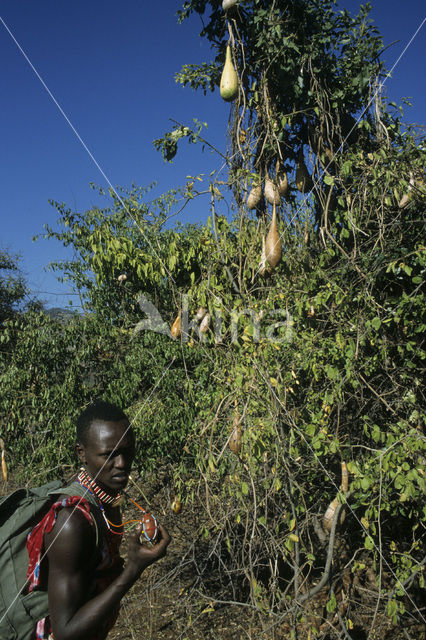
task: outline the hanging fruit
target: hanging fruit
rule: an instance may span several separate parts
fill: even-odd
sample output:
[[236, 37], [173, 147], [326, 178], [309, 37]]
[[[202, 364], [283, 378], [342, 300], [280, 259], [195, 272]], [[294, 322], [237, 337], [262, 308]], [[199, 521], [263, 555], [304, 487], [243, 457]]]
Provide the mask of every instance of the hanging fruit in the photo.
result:
[[323, 165], [325, 165], [328, 169], [333, 162], [334, 156], [332, 150], [328, 147], [326, 145], [321, 137], [317, 144], [311, 145], [313, 151], [319, 158]]
[[273, 209], [271, 225], [266, 239], [265, 246], [266, 257], [267, 261], [272, 268], [275, 268], [281, 259], [282, 253], [282, 246], [280, 237], [278, 232], [277, 225], [277, 221], [276, 206], [274, 203]]
[[347, 493], [349, 488], [349, 474], [347, 466], [344, 460], [341, 464], [341, 473], [342, 477], [341, 488], [344, 493]]
[[127, 275], [125, 274], [120, 274], [117, 279], [120, 284], [121, 284], [127, 280]]
[[196, 320], [198, 321], [202, 320], [206, 313], [207, 313], [207, 309], [203, 307], [199, 307], [197, 310], [196, 315]]
[[334, 515], [339, 502], [338, 498], [334, 498], [329, 505], [324, 515], [323, 520], [323, 527], [327, 532], [331, 531], [332, 525], [334, 519]]
[[279, 172], [278, 172], [276, 176], [276, 180], [278, 192], [280, 196], [284, 197], [287, 195], [288, 189], [288, 180], [287, 175], [285, 172], [281, 171]]
[[277, 158], [276, 165], [275, 177], [275, 181], [279, 195], [283, 197], [287, 196], [288, 188], [288, 180], [286, 172], [281, 169], [280, 164], [279, 158]]
[[264, 194], [266, 199], [270, 204], [275, 205], [280, 205], [280, 195], [277, 187], [275, 183], [270, 179], [267, 173], [265, 179]]
[[262, 196], [262, 187], [260, 182], [258, 183], [254, 183], [252, 188], [247, 198], [247, 207], [251, 210], [256, 208], [260, 201]]
[[182, 332], [181, 313], [181, 311], [179, 311], [178, 315], [173, 324], [171, 328], [171, 332], [173, 339], [177, 339], [181, 336]]
[[[331, 531], [336, 509], [339, 503], [339, 499], [337, 497], [332, 500], [327, 509], [324, 515], [323, 520], [323, 527], [327, 532]], [[342, 461], [341, 466], [342, 481], [341, 484], [341, 491], [346, 495], [348, 491], [348, 471], [346, 463]], [[339, 525], [343, 524], [345, 517], [345, 509], [343, 505], [339, 518]]]
[[237, 455], [240, 453], [241, 449], [242, 436], [241, 421], [239, 413], [238, 408], [237, 400], [235, 398], [235, 409], [233, 421], [231, 429], [231, 434], [229, 442], [229, 447], [234, 454]]
[[238, 77], [232, 63], [231, 50], [230, 44], [228, 44], [226, 50], [226, 58], [220, 82], [220, 93], [222, 98], [226, 101], [233, 101], [236, 97], [238, 93]]
[[224, 11], [228, 11], [233, 8], [236, 4], [237, 0], [223, 0], [222, 4], [222, 8]]
[[200, 325], [200, 333], [206, 333], [209, 327], [211, 319], [211, 317], [209, 313], [206, 313]]
[[259, 265], [259, 271], [262, 277], [265, 277], [268, 273], [269, 272], [266, 255], [266, 248], [265, 237], [263, 234], [262, 239], [262, 250], [261, 259]]
[[299, 153], [298, 161], [296, 169], [296, 185], [298, 189], [301, 193], [307, 193], [312, 190], [313, 186], [313, 182], [311, 177], [308, 171], [304, 161], [303, 153], [301, 150]]
[[324, 153], [329, 163], [332, 163], [334, 159], [334, 155], [332, 151], [327, 147], [324, 144]]
[[309, 232], [308, 225], [308, 221], [307, 219], [305, 223], [304, 236], [304, 241], [305, 245], [308, 245], [309, 243]]
[[413, 174], [414, 173], [410, 172], [410, 179], [408, 187], [408, 192], [404, 194], [401, 198], [398, 203], [398, 207], [401, 209], [405, 208], [410, 202], [412, 198], [412, 190], [415, 183]]
[[1, 461], [2, 473], [4, 481], [5, 482], [7, 482], [8, 478], [8, 472], [7, 465], [5, 457], [6, 452], [5, 451], [3, 447], [1, 455]]

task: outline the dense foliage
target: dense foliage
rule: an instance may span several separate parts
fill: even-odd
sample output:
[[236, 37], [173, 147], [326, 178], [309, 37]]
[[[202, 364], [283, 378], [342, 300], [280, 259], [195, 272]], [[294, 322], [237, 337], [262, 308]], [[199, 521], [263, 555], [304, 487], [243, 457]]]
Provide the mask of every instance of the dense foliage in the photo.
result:
[[3, 321], [12, 317], [23, 303], [27, 290], [23, 276], [19, 269], [17, 256], [13, 256], [7, 250], [0, 250], [0, 327]]
[[[289, 637], [351, 637], [352, 628], [386, 629], [386, 624], [422, 623], [420, 592], [424, 586], [423, 569], [425, 462], [423, 369], [424, 297], [424, 148], [416, 134], [380, 96], [380, 39], [367, 20], [367, 7], [354, 19], [327, 0], [239, 2], [226, 19], [218, 1], [191, 0], [182, 7], [181, 20], [194, 11], [205, 15], [203, 34], [211, 42], [216, 57], [200, 66], [186, 65], [176, 80], [204, 90], [216, 88], [228, 34], [240, 80], [238, 99], [231, 105], [227, 183], [212, 175], [207, 184], [194, 181], [148, 205], [145, 190], [135, 188], [111, 194], [113, 205], [79, 214], [58, 203], [60, 230], [46, 229], [48, 234], [75, 248], [76, 261], [56, 265], [81, 293], [86, 313], [64, 325], [38, 314], [27, 314], [4, 325], [0, 381], [3, 437], [17, 464], [70, 465], [71, 427], [77, 413], [92, 397], [107, 397], [129, 409], [142, 444], [138, 460], [141, 470], [171, 462], [173, 489], [200, 512], [199, 555], [194, 554], [195, 589], [206, 598], [250, 604], [261, 624]], [[291, 187], [278, 206], [283, 254], [278, 267], [259, 273], [262, 239], [270, 225], [270, 207], [264, 198], [254, 212], [247, 209], [246, 196], [254, 181], [286, 171]], [[169, 216], [189, 199], [210, 198], [210, 218], [207, 226], [170, 226]], [[196, 142], [202, 130], [181, 125], [155, 142], [169, 161], [176, 153], [179, 140], [189, 136]], [[314, 188], [297, 190], [293, 179], [302, 154]], [[174, 342], [167, 328], [181, 312], [183, 332]], [[210, 314], [210, 326], [204, 333], [195, 314], [201, 306]], [[241, 429], [241, 443], [231, 451], [229, 442]], [[145, 314], [151, 317], [155, 331], [146, 331]], [[329, 504], [332, 523], [323, 520]], [[225, 216], [228, 199], [234, 214]]]

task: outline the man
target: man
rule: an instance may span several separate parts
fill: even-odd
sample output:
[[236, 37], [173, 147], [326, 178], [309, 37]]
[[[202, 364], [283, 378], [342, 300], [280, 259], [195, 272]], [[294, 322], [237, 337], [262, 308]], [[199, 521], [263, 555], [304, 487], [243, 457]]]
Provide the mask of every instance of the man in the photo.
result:
[[97, 402], [86, 409], [78, 419], [76, 452], [82, 465], [77, 481], [63, 494], [29, 536], [27, 546], [30, 557], [28, 576], [31, 582], [30, 589], [47, 587], [49, 604], [49, 616], [38, 622], [34, 639], [51, 640], [104, 640], [117, 617], [120, 601], [148, 566], [165, 555], [171, 537], [160, 524], [154, 543], [150, 547], [139, 542], [142, 527], [138, 526], [129, 538], [127, 562], [124, 567], [118, 551], [123, 531], [119, 502], [121, 491], [126, 487], [135, 453], [135, 436], [124, 413], [117, 407], [105, 402]]

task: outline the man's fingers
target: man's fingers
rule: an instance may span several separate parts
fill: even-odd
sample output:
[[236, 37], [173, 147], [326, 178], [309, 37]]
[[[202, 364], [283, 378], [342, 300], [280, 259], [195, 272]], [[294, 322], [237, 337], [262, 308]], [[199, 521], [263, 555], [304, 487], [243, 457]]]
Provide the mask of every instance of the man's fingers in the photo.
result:
[[160, 535], [158, 537], [158, 542], [155, 542], [153, 549], [157, 549], [159, 553], [159, 558], [166, 554], [167, 547], [170, 545], [171, 537], [166, 529], [160, 524], [158, 527], [158, 531]]
[[158, 533], [157, 538], [153, 541], [153, 545], [149, 547], [142, 543], [145, 541], [143, 539], [141, 544], [140, 536], [143, 534], [143, 529], [142, 525], [137, 525], [130, 536], [130, 544], [135, 550], [138, 549], [137, 553], [143, 552], [147, 558], [151, 557], [149, 564], [164, 556], [166, 553], [167, 548], [171, 541], [171, 537], [167, 531], [162, 525], [158, 525]]
[[171, 537], [167, 530], [160, 524], [158, 527], [161, 534], [161, 539], [165, 540], [165, 541], [167, 545], [170, 543], [171, 539]]
[[132, 532], [131, 531], [130, 537], [134, 539], [134, 540], [138, 540], [143, 530], [143, 528], [141, 524], [137, 524]]

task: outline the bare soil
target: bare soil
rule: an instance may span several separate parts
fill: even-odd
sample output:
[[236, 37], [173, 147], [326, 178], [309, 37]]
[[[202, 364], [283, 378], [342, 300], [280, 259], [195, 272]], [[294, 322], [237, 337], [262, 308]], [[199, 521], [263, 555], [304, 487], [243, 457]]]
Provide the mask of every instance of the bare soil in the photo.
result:
[[[335, 614], [328, 614], [326, 610], [327, 593], [324, 589], [306, 605], [304, 620], [295, 623], [286, 617], [269, 616], [265, 613], [261, 616], [241, 594], [236, 594], [239, 605], [228, 599], [223, 601], [220, 589], [215, 592], [215, 575], [209, 580], [208, 591], [201, 592], [196, 557], [200, 555], [200, 530], [203, 511], [202, 505], [196, 510], [183, 507], [181, 513], [176, 516], [170, 509], [172, 498], [168, 483], [158, 477], [129, 487], [128, 494], [145, 508], [150, 510], [167, 529], [172, 537], [167, 556], [145, 571], [141, 578], [123, 600], [118, 621], [108, 636], [108, 640], [235, 640], [240, 638], [250, 640], [329, 640], [340, 638], [347, 640], [422, 640], [426, 637], [424, 625], [419, 624], [419, 608], [426, 615], [422, 594], [417, 594], [415, 608], [408, 598], [405, 604], [407, 613], [400, 618], [399, 624], [393, 624], [389, 617], [383, 614], [384, 606], [377, 610], [378, 594], [371, 567], [367, 567], [362, 574], [354, 574], [349, 570], [343, 575], [340, 591], [335, 594], [344, 617], [348, 618], [344, 603], [350, 602], [351, 628], [344, 631]], [[135, 507], [124, 506], [124, 519], [135, 517]], [[11, 492], [17, 487], [10, 481], [7, 486], [0, 487], [0, 495]], [[124, 538], [121, 555], [126, 558], [126, 542]]]
[[[398, 625], [393, 624], [390, 618], [383, 613], [383, 603], [376, 612], [378, 593], [371, 568], [367, 568], [360, 574], [353, 575], [349, 569], [343, 576], [340, 590], [336, 595], [343, 620], [348, 610], [346, 602], [350, 602], [351, 628], [344, 631], [338, 621], [336, 613], [330, 614], [326, 612], [327, 590], [321, 591], [305, 608], [305, 620], [296, 624], [286, 618], [281, 619], [265, 614], [261, 616], [251, 606], [249, 601], [242, 605], [243, 597], [239, 598], [240, 604], [236, 605], [230, 600], [222, 602], [220, 593], [215, 594], [214, 575], [209, 586], [209, 596], [200, 591], [195, 558], [201, 524], [202, 504], [197, 512], [184, 507], [179, 515], [173, 514], [170, 507], [172, 497], [164, 484], [144, 482], [142, 497], [140, 488], [134, 487], [129, 492], [131, 496], [142, 504], [146, 504], [171, 534], [172, 539], [167, 556], [146, 571], [139, 581], [123, 600], [119, 619], [109, 636], [109, 640], [235, 640], [241, 638], [254, 640], [304, 640], [344, 638], [350, 640], [421, 640], [425, 637], [424, 626], [418, 623], [419, 616], [410, 614], [410, 601], [406, 603], [407, 613]], [[422, 607], [421, 598], [417, 600], [417, 607]], [[125, 542], [122, 552], [125, 558]], [[316, 626], [318, 633], [312, 631]]]

